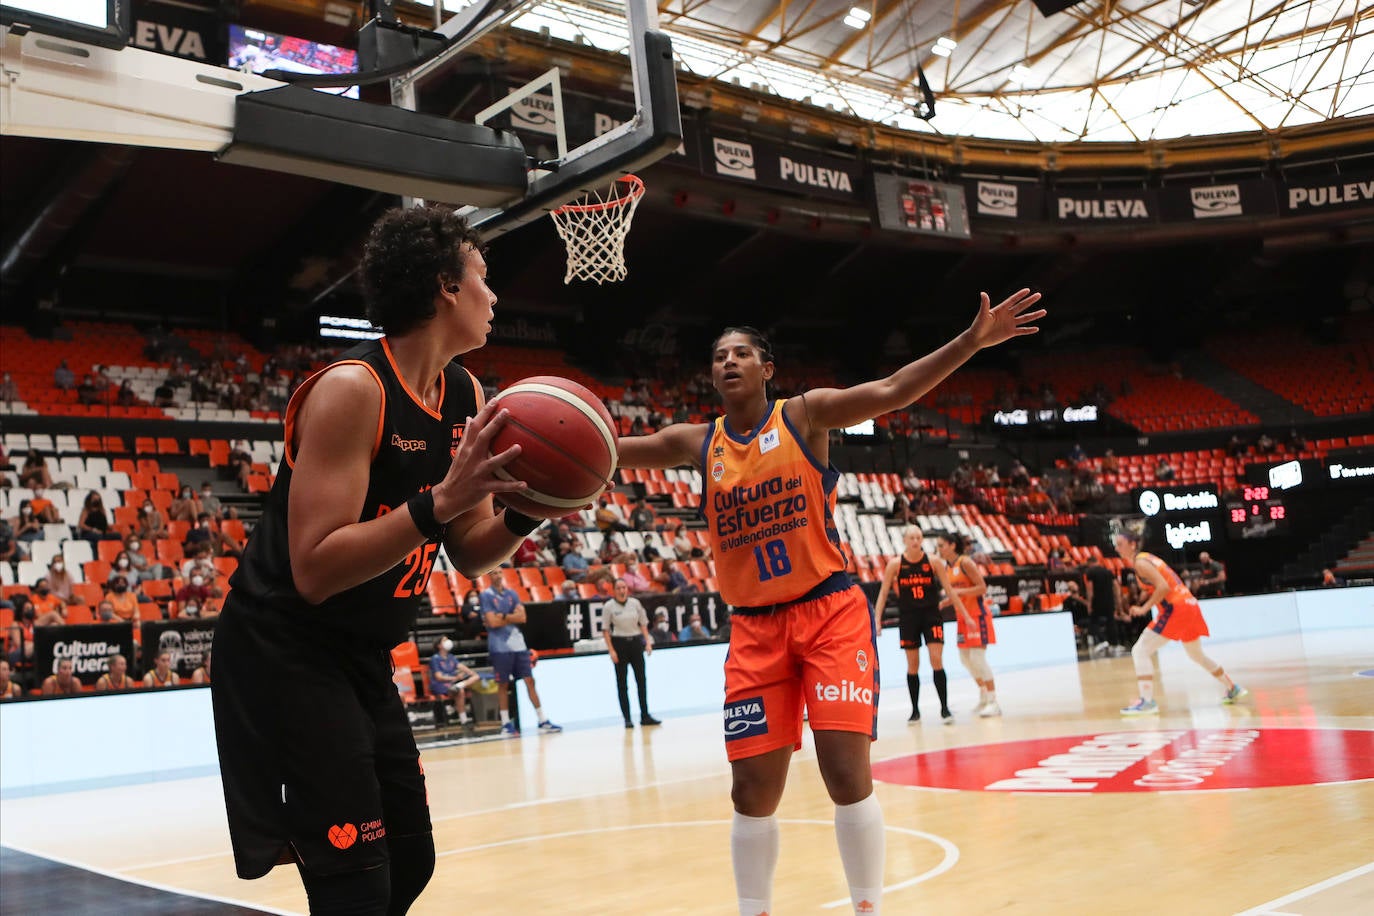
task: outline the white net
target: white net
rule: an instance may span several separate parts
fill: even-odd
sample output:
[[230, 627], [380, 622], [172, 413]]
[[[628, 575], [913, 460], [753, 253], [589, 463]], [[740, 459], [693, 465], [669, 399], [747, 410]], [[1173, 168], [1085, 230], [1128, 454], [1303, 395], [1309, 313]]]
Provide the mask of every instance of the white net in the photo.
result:
[[624, 257], [624, 245], [636, 207], [645, 190], [643, 182], [633, 174], [618, 178], [607, 191], [590, 191], [581, 201], [569, 204], [552, 211], [551, 216], [567, 251], [567, 265], [564, 282], [568, 284], [575, 278], [599, 283], [622, 281], [628, 272]]

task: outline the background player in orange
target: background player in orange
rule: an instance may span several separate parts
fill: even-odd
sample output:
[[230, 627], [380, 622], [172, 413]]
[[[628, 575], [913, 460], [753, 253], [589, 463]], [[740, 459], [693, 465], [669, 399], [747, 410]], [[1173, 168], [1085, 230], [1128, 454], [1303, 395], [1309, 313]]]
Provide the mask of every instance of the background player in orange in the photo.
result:
[[1150, 614], [1152, 608], [1159, 607], [1158, 616], [1140, 635], [1131, 651], [1138, 682], [1140, 694], [1135, 703], [1122, 708], [1122, 714], [1129, 716], [1158, 714], [1158, 706], [1154, 696], [1154, 656], [1171, 640], [1181, 642], [1190, 658], [1219, 681], [1225, 689], [1223, 703], [1230, 704], [1247, 695], [1248, 691], [1233, 682], [1221, 666], [1209, 658], [1202, 650], [1200, 639], [1210, 633], [1197, 601], [1178, 576], [1161, 558], [1140, 549], [1140, 537], [1133, 532], [1123, 531], [1114, 537], [1115, 548], [1124, 561], [1132, 566], [1140, 583], [1143, 600], [1129, 609], [1131, 617], [1142, 617]]
[[845, 389], [818, 389], [783, 400], [770, 400], [766, 386], [776, 371], [767, 339], [753, 328], [727, 328], [712, 347], [712, 381], [724, 404], [724, 415], [709, 424], [674, 424], [650, 436], [619, 440], [620, 467], [657, 469], [696, 464], [703, 472], [702, 504], [722, 597], [735, 608], [726, 666], [725, 741], [732, 768], [732, 854], [740, 914], [752, 916], [769, 912], [779, 839], [776, 817], [792, 752], [800, 747], [803, 706], [809, 714], [821, 774], [835, 806], [836, 836], [855, 912], [880, 913], [885, 841], [881, 809], [873, 793], [869, 749], [875, 734], [878, 687], [875, 625], [870, 605], [846, 572], [848, 565], [833, 519], [838, 473], [829, 463], [829, 432], [906, 406], [921, 397], [981, 349], [1038, 330], [1029, 324], [1045, 313], [1031, 308], [1041, 297], [1023, 289], [994, 308], [984, 293], [973, 325], [943, 347], [884, 378]]
[[986, 586], [980, 569], [967, 553], [969, 543], [967, 537], [958, 533], [941, 533], [937, 538], [939, 556], [949, 565], [949, 576], [946, 582], [947, 602], [955, 607], [958, 623], [958, 642], [961, 661], [980, 687], [980, 701], [975, 713], [981, 717], [993, 717], [1002, 715], [997, 700], [993, 673], [986, 657], [986, 647], [996, 643], [995, 627], [984, 601]]
[[944, 724], [953, 724], [953, 716], [948, 707], [946, 674], [943, 667], [944, 622], [940, 607], [940, 579], [932, 564], [941, 561], [927, 555], [923, 548], [923, 532], [918, 527], [910, 526], [904, 530], [904, 552], [887, 563], [873, 613], [880, 623], [888, 596], [895, 587], [899, 612], [899, 639], [907, 659], [907, 684], [912, 706], [909, 722], [920, 722], [919, 700], [920, 686], [919, 673], [921, 644], [924, 639], [933, 671], [933, 681], [939, 697], [941, 718]]

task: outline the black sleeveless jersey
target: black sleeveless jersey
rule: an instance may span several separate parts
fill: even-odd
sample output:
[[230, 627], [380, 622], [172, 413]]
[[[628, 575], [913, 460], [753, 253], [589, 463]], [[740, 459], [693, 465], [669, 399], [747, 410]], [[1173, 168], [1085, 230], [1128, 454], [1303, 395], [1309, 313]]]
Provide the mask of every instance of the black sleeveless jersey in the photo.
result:
[[239, 567], [229, 582], [235, 595], [261, 613], [287, 615], [310, 632], [344, 637], [347, 642], [387, 650], [409, 638], [440, 546], [437, 541], [421, 545], [399, 564], [371, 580], [330, 597], [317, 606], [307, 603], [296, 589], [291, 571], [287, 521], [293, 457], [291, 450], [293, 424], [299, 405], [321, 375], [340, 363], [363, 364], [373, 373], [384, 395], [365, 501], [358, 522], [366, 522], [393, 510], [406, 511], [404, 504], [411, 496], [443, 480], [462, 436], [466, 420], [479, 411], [480, 390], [475, 379], [458, 363], [450, 363], [442, 372], [439, 412], [426, 408], [396, 370], [385, 338], [360, 344], [305, 382], [290, 400], [285, 416], [285, 456], [267, 500], [264, 513], [248, 540]]
[[922, 558], [914, 563], [908, 562], [903, 555], [899, 557], [900, 563], [896, 581], [892, 587], [896, 590], [899, 612], [914, 612], [938, 607], [940, 596], [940, 585], [927, 556], [923, 554]]

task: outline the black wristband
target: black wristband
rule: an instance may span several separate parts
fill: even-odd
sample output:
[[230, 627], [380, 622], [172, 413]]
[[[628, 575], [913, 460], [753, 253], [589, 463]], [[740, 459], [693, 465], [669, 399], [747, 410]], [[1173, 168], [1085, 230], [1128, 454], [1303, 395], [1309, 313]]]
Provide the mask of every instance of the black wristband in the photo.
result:
[[442, 541], [445, 536], [447, 526], [438, 522], [434, 513], [434, 498], [432, 489], [427, 489], [407, 499], [406, 504], [414, 523], [419, 531], [426, 537], [427, 541]]
[[546, 521], [541, 518], [533, 518], [506, 507], [503, 514], [503, 521], [505, 526], [512, 534], [522, 537], [526, 537]]

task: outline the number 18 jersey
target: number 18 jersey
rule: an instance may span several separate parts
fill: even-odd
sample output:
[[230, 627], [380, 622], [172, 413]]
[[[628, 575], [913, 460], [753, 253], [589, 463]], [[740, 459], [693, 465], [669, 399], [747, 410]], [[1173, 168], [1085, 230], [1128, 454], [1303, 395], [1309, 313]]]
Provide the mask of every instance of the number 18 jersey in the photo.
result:
[[701, 513], [707, 522], [720, 593], [726, 602], [737, 607], [755, 607], [786, 603], [798, 599], [847, 565], [833, 517], [839, 472], [819, 464], [784, 413], [784, 400], [776, 400], [758, 428], [742, 435], [730, 429], [724, 417], [716, 418], [702, 446], [703, 487]]

